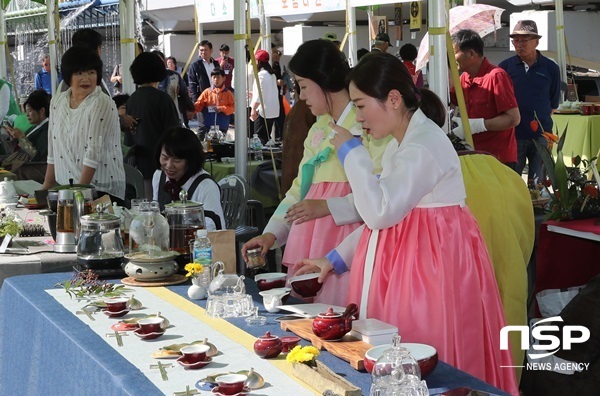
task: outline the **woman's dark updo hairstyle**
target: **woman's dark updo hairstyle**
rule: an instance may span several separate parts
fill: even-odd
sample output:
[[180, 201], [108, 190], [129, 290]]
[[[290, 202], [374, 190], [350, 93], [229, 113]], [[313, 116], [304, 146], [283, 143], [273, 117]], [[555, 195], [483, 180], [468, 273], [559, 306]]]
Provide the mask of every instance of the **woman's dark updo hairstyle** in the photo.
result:
[[176, 127], [168, 130], [163, 135], [156, 145], [155, 156], [155, 162], [157, 169], [161, 169], [160, 158], [163, 147], [167, 154], [175, 158], [186, 160], [187, 169], [183, 177], [191, 176], [198, 172], [203, 168], [205, 160], [205, 154], [200, 141], [194, 132], [186, 128], [180, 127]]
[[419, 92], [421, 96], [420, 107], [424, 114], [425, 114], [441, 128], [445, 127], [447, 115], [447, 110], [438, 95], [432, 91], [426, 88], [420, 88]]
[[350, 69], [344, 54], [335, 44], [328, 40], [318, 39], [305, 42], [298, 48], [295, 54], [290, 61], [288, 66], [292, 73], [297, 76], [309, 79], [313, 81], [320, 86], [323, 91], [328, 92], [338, 92], [347, 88], [346, 79]]
[[73, 46], [64, 53], [61, 59], [61, 69], [63, 78], [66, 84], [70, 87], [73, 74], [90, 70], [95, 70], [97, 74], [97, 79], [96, 84], [100, 86], [102, 79], [102, 72], [103, 64], [101, 59], [97, 53], [86, 48], [85, 47]]
[[400, 59], [390, 54], [386, 53], [371, 53], [363, 58], [352, 70], [348, 76], [347, 81], [355, 85], [357, 89], [369, 96], [374, 98], [383, 103], [387, 100], [388, 95], [391, 90], [395, 89], [399, 91], [406, 107], [410, 111], [415, 111], [420, 107], [427, 117], [437, 122], [439, 118], [437, 114], [433, 114], [434, 111], [440, 111], [438, 105], [443, 105], [437, 95], [421, 94], [419, 90], [415, 85], [409, 71]]

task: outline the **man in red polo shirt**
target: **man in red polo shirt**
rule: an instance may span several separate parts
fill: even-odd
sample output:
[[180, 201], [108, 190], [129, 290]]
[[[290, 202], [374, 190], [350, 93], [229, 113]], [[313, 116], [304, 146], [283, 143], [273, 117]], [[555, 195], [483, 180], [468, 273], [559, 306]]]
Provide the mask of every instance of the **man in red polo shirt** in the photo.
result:
[[[474, 149], [491, 153], [501, 162], [516, 170], [517, 160], [517, 147], [515, 135], [515, 127], [520, 121], [520, 115], [511, 79], [503, 69], [491, 64], [483, 54], [484, 42], [477, 33], [471, 30], [461, 30], [452, 35], [452, 41], [456, 61], [461, 72], [460, 81], [464, 94], [471, 133], [473, 135]], [[461, 125], [452, 131], [460, 137], [465, 137]], [[452, 100], [456, 105], [456, 97], [452, 91]]]

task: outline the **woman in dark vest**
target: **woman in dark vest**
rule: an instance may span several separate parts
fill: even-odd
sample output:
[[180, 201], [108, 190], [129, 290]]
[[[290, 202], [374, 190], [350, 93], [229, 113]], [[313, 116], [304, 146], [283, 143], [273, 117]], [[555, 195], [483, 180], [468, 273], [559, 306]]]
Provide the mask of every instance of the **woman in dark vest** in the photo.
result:
[[158, 169], [152, 177], [153, 200], [158, 201], [162, 210], [166, 204], [179, 200], [179, 194], [182, 189], [187, 192], [188, 200], [203, 203], [206, 219], [206, 226], [207, 230], [223, 229], [225, 224], [220, 198], [220, 190], [218, 185], [204, 169], [205, 155], [200, 141], [191, 130], [180, 127], [169, 129], [161, 138], [156, 145], [155, 160]]

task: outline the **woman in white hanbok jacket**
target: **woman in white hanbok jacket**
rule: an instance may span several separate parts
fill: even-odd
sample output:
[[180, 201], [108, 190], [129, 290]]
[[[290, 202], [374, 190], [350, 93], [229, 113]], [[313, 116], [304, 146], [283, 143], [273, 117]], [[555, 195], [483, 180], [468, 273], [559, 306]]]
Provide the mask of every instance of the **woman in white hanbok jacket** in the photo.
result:
[[[357, 108], [357, 119], [376, 138], [392, 137], [382, 157], [382, 171], [379, 178], [372, 174], [373, 165], [367, 151], [349, 132], [338, 126], [332, 126], [336, 132], [332, 140], [352, 188], [355, 206], [365, 223], [324, 258], [303, 260], [297, 265], [298, 273], [321, 272], [320, 279], [350, 271], [350, 282], [347, 303], [358, 303], [361, 318], [375, 318], [397, 326], [404, 342], [426, 343], [435, 347], [441, 359], [512, 394], [519, 394], [513, 368], [501, 368], [513, 365], [510, 350], [500, 350], [500, 330], [506, 324], [490, 258], [478, 225], [465, 203], [466, 194], [459, 159], [449, 139], [424, 110], [442, 105], [437, 96], [429, 92], [423, 94], [416, 88], [406, 67], [394, 56], [382, 53], [367, 55], [350, 73], [350, 95]], [[433, 99], [438, 106], [430, 106]]]

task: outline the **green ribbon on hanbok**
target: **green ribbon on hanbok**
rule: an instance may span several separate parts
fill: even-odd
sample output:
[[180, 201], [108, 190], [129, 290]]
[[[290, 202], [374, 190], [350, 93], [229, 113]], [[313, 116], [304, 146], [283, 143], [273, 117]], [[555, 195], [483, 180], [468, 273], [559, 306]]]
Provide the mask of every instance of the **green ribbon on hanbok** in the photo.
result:
[[332, 147], [327, 147], [305, 163], [302, 167], [302, 177], [300, 185], [300, 200], [303, 200], [309, 190], [313, 180], [315, 168], [323, 162], [327, 160], [332, 150]]

